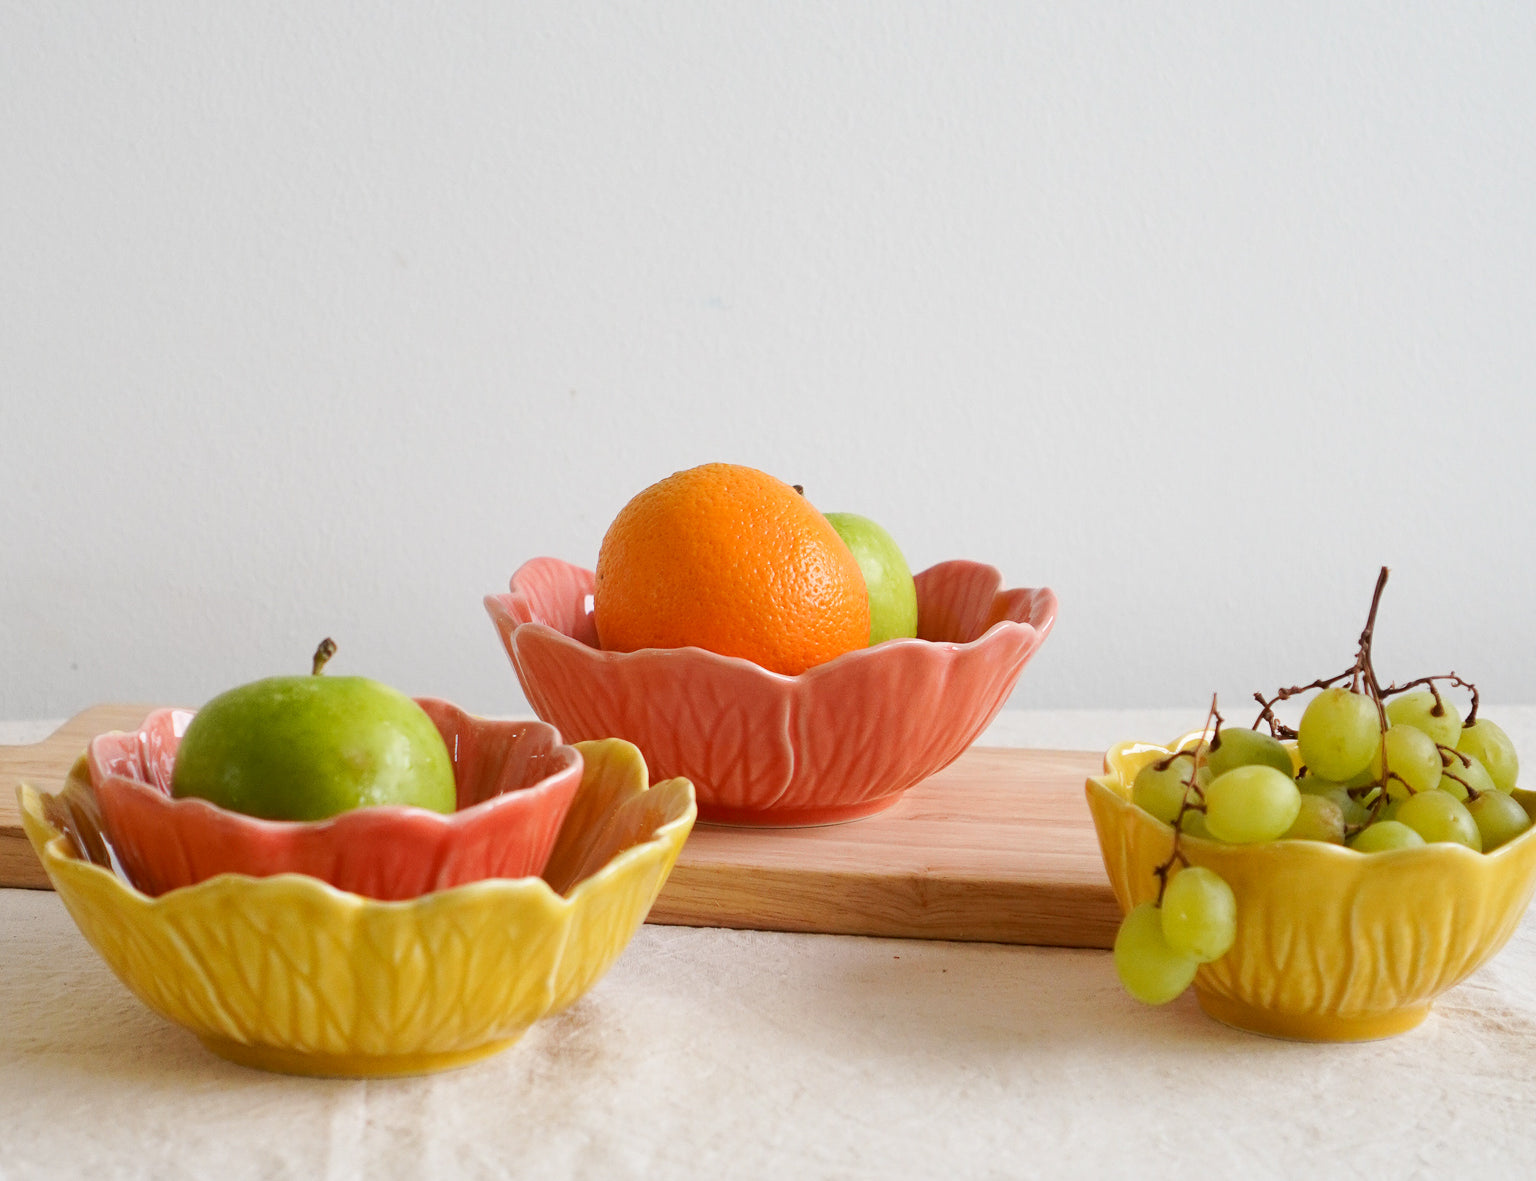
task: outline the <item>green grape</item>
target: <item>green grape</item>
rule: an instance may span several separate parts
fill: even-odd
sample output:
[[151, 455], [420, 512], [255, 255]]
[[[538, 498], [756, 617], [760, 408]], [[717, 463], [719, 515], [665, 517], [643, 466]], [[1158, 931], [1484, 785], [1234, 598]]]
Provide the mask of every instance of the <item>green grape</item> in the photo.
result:
[[1220, 840], [1232, 843], [1259, 843], [1277, 839], [1288, 830], [1299, 812], [1301, 796], [1292, 777], [1268, 766], [1252, 765], [1237, 768], [1213, 779], [1206, 789], [1206, 822], [1211, 835]]
[[[1176, 757], [1165, 767], [1160, 767], [1160, 759], [1141, 768], [1133, 780], [1132, 799], [1134, 803], [1166, 824], [1172, 824], [1177, 816], [1186, 792], [1186, 782], [1194, 765], [1193, 756], [1182, 754]], [[1203, 782], [1197, 773], [1196, 783]]]
[[1457, 752], [1448, 756], [1438, 787], [1458, 800], [1465, 801], [1470, 796], [1498, 790], [1493, 780], [1479, 760], [1462, 752]]
[[1413, 829], [1428, 843], [1452, 843], [1459, 844], [1480, 852], [1483, 845], [1478, 827], [1467, 807], [1446, 792], [1428, 791], [1411, 795], [1398, 806], [1395, 820]]
[[1186, 835], [1203, 839], [1213, 839], [1206, 824], [1205, 813], [1198, 811], [1191, 810], [1186, 812], [1180, 827], [1182, 832]]
[[1490, 852], [1529, 829], [1532, 823], [1531, 817], [1513, 796], [1498, 791], [1483, 793], [1465, 806], [1477, 825], [1482, 838], [1483, 852]]
[[1290, 777], [1295, 769], [1289, 752], [1279, 740], [1261, 731], [1237, 728], [1229, 729], [1223, 728], [1219, 733], [1215, 744], [1208, 748], [1207, 763], [1214, 778], [1240, 766], [1253, 765], [1270, 765]]
[[1217, 873], [1202, 867], [1187, 867], [1170, 879], [1164, 893], [1161, 909], [1161, 925], [1165, 940], [1173, 950], [1191, 955], [1201, 963], [1208, 963], [1224, 955], [1233, 944], [1236, 932], [1236, 904], [1232, 890]]
[[1462, 728], [1460, 715], [1453, 703], [1442, 694], [1439, 707], [1433, 692], [1427, 687], [1421, 687], [1388, 699], [1385, 708], [1389, 723], [1410, 725], [1424, 731], [1439, 745], [1455, 747]]
[[1464, 784], [1446, 775], [1442, 775], [1437, 789], [1444, 792], [1461, 802], [1466, 803], [1469, 799], [1469, 795]]
[[1338, 844], [1344, 844], [1345, 818], [1341, 805], [1332, 797], [1317, 794], [1303, 794], [1300, 799], [1300, 809], [1294, 822], [1283, 835], [1283, 839], [1309, 840]]
[[1330, 799], [1339, 806], [1346, 827], [1355, 827], [1365, 824], [1369, 818], [1368, 809], [1363, 803], [1350, 795], [1347, 789], [1341, 787], [1324, 794], [1322, 798]]
[[1297, 779], [1296, 783], [1299, 791], [1304, 794], [1329, 795], [1344, 786], [1337, 782], [1323, 778], [1308, 771]]
[[1339, 687], [1322, 690], [1308, 704], [1298, 725], [1298, 745], [1301, 758], [1311, 772], [1326, 778], [1345, 782], [1367, 768], [1380, 743], [1381, 726], [1375, 703], [1367, 696]]
[[[1407, 724], [1397, 724], [1389, 728], [1370, 762], [1370, 782], [1379, 782], [1387, 769], [1396, 777], [1386, 785], [1389, 795], [1400, 800], [1413, 792], [1427, 792], [1437, 788], [1441, 775], [1441, 759], [1440, 752], [1433, 739], [1422, 730]], [[1386, 757], [1385, 769], [1383, 764], [1383, 749]]]
[[1516, 786], [1518, 770], [1518, 758], [1513, 744], [1501, 727], [1490, 721], [1479, 718], [1462, 729], [1456, 745], [1456, 749], [1478, 760], [1487, 771], [1497, 789], [1503, 792], [1512, 792]]
[[1371, 853], [1426, 845], [1424, 838], [1411, 828], [1397, 820], [1379, 820], [1359, 832], [1350, 843], [1350, 847], [1361, 852]]
[[1124, 918], [1117, 934], [1113, 951], [1114, 963], [1122, 985], [1133, 998], [1148, 1004], [1162, 1004], [1174, 999], [1189, 987], [1200, 965], [1194, 956], [1171, 947], [1164, 937], [1160, 912], [1154, 903], [1146, 902], [1135, 907]]

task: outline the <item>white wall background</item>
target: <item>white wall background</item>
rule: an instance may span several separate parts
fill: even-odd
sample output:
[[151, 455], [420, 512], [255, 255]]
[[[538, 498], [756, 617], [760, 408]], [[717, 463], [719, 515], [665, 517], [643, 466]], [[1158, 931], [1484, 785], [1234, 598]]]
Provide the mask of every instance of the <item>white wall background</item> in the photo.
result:
[[240, 680], [302, 667], [323, 633], [341, 642], [337, 666], [495, 713], [524, 704], [479, 600], [535, 554], [593, 562], [606, 523], [633, 492], [676, 469], [715, 458], [750, 463], [802, 484], [819, 507], [871, 514], [898, 535], [916, 568], [955, 555], [991, 560], [1014, 584], [1054, 586], [1063, 616], [1012, 701], [1050, 707], [1199, 704], [1338, 670], [1349, 662], [1378, 564], [1395, 567], [1377, 646], [1383, 673], [1399, 677], [1456, 668], [1501, 701], [1536, 701], [1536, 409], [1536, 8], [1529, 3], [1397, 4], [439, 3], [406, 4], [7, 3], [0, 11], [0, 718], [62, 715], [102, 699], [196, 702]]

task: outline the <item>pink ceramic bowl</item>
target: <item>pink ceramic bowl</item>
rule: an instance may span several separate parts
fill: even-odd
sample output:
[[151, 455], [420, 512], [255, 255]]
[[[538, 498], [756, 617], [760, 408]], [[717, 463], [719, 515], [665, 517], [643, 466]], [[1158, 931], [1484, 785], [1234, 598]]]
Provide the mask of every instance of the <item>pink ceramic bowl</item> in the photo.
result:
[[89, 773], [102, 810], [104, 825], [129, 880], [145, 894], [156, 895], [228, 872], [259, 877], [293, 872], [319, 878], [342, 890], [380, 900], [402, 900], [488, 878], [517, 878], [541, 874], [582, 777], [582, 756], [548, 724], [478, 719], [441, 700], [417, 699], [441, 732], [452, 758], [457, 789], [456, 812], [447, 815], [413, 807], [365, 807], [318, 822], [275, 821], [242, 815], [200, 799], [174, 799], [170, 793], [175, 754], [193, 711], [164, 709], [151, 713], [138, 731], [98, 735], [88, 748]]
[[618, 736], [638, 745], [655, 777], [686, 777], [695, 784], [700, 820], [730, 824], [776, 826], [823, 824], [869, 815], [890, 806], [905, 790], [953, 761], [992, 720], [1054, 622], [1058, 602], [1050, 589], [1003, 589], [997, 569], [970, 561], [948, 561], [917, 574], [919, 637], [851, 652], [796, 676], [780, 675], [743, 660], [692, 648], [600, 651], [592, 614], [593, 572], [555, 559], [539, 558], [524, 564], [512, 577], [510, 594], [486, 596], [485, 603], [533, 710], [572, 740]]

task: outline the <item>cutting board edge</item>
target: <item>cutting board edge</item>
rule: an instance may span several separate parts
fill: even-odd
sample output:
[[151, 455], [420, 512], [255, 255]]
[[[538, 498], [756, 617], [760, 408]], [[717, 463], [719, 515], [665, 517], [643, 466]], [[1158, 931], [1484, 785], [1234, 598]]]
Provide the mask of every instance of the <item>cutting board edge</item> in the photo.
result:
[[971, 879], [826, 871], [814, 874], [771, 868], [752, 873], [748, 890], [710, 868], [679, 864], [663, 888], [647, 921], [663, 924], [1063, 946], [1110, 947], [1122, 916], [1101, 861], [1097, 881]]
[[899, 939], [913, 939], [936, 942], [988, 943], [1006, 946], [1027, 946], [1100, 951], [1111, 950], [1119, 922], [1119, 915], [1087, 933], [1043, 931], [1036, 929], [977, 932], [969, 934], [952, 931], [926, 932], [907, 929], [876, 929], [860, 924], [841, 924], [801, 925], [754, 919], [733, 920], [716, 916], [702, 917], [664, 910], [659, 914], [654, 912], [645, 919], [646, 924], [702, 929], [751, 930], [780, 933]]
[[52, 885], [32, 846], [23, 833], [13, 838], [9, 831], [0, 829], [0, 888], [13, 888], [43, 890], [52, 890]]

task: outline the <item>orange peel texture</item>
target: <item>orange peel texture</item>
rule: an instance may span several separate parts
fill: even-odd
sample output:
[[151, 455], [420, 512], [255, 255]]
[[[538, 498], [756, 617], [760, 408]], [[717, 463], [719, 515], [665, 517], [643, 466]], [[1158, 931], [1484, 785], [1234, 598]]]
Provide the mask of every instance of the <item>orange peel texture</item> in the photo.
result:
[[755, 468], [714, 462], [676, 473], [639, 493], [620, 512], [603, 538], [596, 570], [593, 614], [601, 647], [617, 651], [694, 646], [723, 655], [743, 658], [779, 674], [794, 675], [868, 643], [870, 623], [867, 591], [857, 561], [827, 519], [795, 488]]

